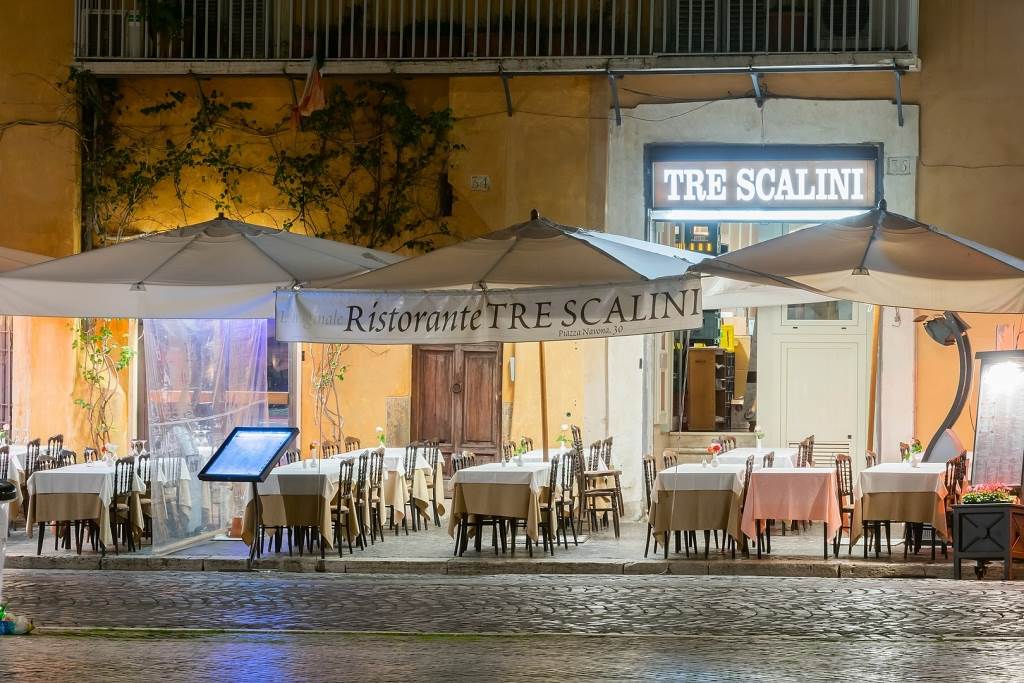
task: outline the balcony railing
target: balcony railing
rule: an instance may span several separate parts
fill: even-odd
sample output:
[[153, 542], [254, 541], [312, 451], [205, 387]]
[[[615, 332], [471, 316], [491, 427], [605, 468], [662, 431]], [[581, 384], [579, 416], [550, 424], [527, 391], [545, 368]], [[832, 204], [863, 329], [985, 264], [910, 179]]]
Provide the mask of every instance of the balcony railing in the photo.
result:
[[76, 0], [76, 58], [98, 71], [126, 70], [161, 72], [225, 68], [226, 62], [298, 62], [319, 54], [335, 71], [456, 71], [475, 63], [532, 71], [565, 71], [635, 67], [639, 69], [720, 67], [768, 65], [783, 66], [906, 64], [916, 57], [918, 0], [167, 0], [145, 3], [135, 0]]

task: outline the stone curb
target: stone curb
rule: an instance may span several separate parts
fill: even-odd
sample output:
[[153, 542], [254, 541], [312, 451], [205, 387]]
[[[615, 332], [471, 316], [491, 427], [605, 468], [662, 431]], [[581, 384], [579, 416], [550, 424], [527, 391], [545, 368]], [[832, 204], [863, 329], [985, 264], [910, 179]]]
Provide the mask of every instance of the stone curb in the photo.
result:
[[[472, 576], [517, 574], [634, 575], [749, 576], [835, 578], [889, 578], [952, 579], [952, 564], [864, 562], [787, 559], [746, 560], [689, 558], [624, 560], [612, 559], [567, 560], [542, 557], [468, 558], [345, 558], [329, 557], [307, 556], [261, 558], [253, 565], [252, 570], [303, 573], [411, 574]], [[5, 566], [10, 569], [71, 570], [115, 570], [126, 571], [242, 572], [249, 571], [245, 558], [225, 558], [160, 556], [55, 556], [15, 555], [7, 558]]]

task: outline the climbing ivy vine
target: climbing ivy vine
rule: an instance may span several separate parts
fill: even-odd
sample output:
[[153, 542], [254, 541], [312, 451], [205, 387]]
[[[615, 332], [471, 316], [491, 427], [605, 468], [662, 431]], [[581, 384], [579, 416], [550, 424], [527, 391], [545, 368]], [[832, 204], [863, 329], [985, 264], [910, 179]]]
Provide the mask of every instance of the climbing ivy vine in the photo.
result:
[[[421, 112], [409, 103], [406, 90], [399, 83], [366, 81], [328, 88], [325, 108], [304, 119], [296, 130], [287, 114], [271, 125], [259, 125], [253, 102], [228, 98], [198, 78], [189, 89], [168, 90], [159, 101], [128, 111], [120, 80], [101, 79], [86, 71], [72, 71], [64, 87], [76, 98], [82, 120], [83, 243], [87, 246], [115, 241], [139, 231], [148, 218], [144, 210], [160, 198], [174, 196], [182, 218], [177, 223], [188, 223], [190, 211], [206, 204], [239, 219], [256, 210], [283, 216], [280, 227], [375, 248], [430, 250], [439, 236], [451, 234], [443, 199], [447, 190], [446, 169], [459, 146], [450, 139], [455, 120], [449, 108]], [[266, 187], [277, 200], [266, 203], [267, 191], [260, 192], [262, 206], [255, 207], [243, 188]], [[214, 192], [194, 190], [195, 186], [218, 188]], [[252, 151], [266, 148], [265, 156]]]

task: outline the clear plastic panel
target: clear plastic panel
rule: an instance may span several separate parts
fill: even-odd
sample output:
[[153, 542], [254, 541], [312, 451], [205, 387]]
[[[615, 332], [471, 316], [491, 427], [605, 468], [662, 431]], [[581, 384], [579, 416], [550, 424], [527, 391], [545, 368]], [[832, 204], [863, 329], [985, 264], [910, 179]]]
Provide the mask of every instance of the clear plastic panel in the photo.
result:
[[153, 546], [157, 552], [170, 550], [230, 530], [233, 520], [243, 517], [247, 484], [200, 482], [196, 475], [235, 426], [261, 426], [269, 423], [267, 385], [267, 320], [145, 320], [144, 327], [149, 434], [147, 449], [151, 454]]

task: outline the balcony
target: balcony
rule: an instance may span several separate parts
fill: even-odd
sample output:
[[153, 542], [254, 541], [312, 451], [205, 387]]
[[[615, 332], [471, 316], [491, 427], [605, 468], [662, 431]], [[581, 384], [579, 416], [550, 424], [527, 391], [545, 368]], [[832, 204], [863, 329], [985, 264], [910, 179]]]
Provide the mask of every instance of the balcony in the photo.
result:
[[903, 70], [916, 68], [918, 0], [148, 0], [76, 0], [76, 61], [97, 74], [304, 74], [313, 55], [324, 58], [324, 73], [438, 75], [573, 73], [743, 73], [810, 70]]

